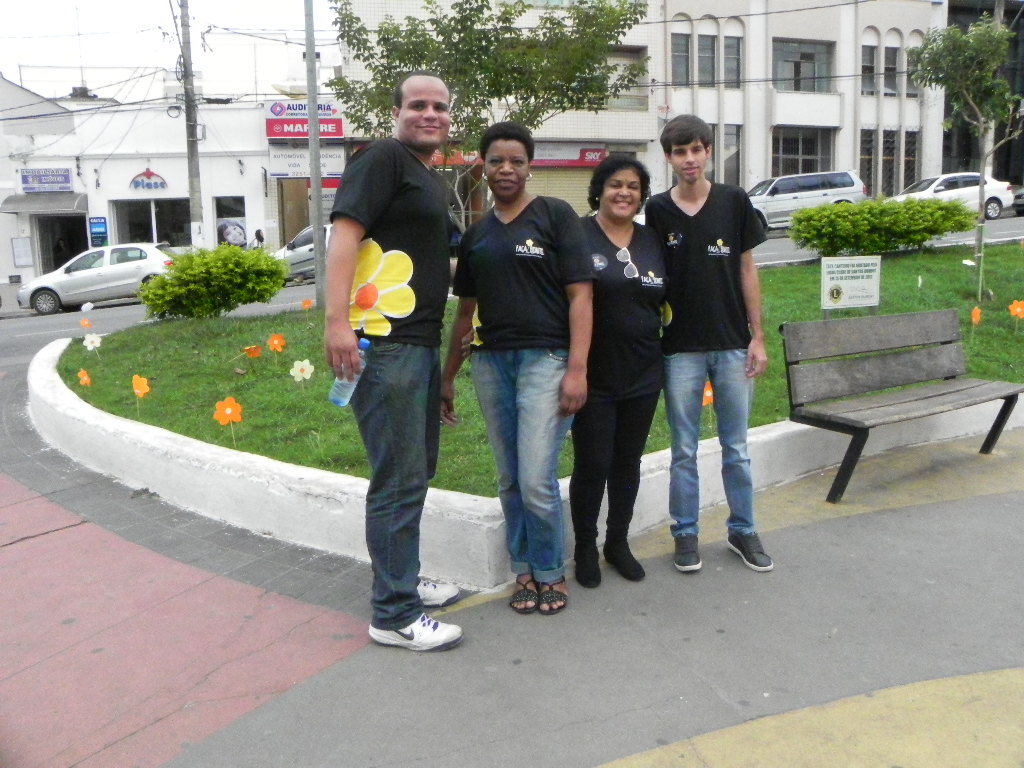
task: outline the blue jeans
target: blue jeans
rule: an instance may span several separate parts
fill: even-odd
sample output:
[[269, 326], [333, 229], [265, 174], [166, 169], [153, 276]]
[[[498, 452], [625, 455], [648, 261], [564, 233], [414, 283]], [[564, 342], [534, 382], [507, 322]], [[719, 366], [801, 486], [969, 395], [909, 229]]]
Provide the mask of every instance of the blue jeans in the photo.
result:
[[672, 436], [672, 459], [670, 473], [670, 501], [671, 531], [673, 536], [697, 534], [700, 505], [697, 457], [704, 385], [710, 379], [713, 391], [713, 401], [722, 453], [722, 480], [730, 512], [726, 525], [730, 531], [743, 534], [755, 532], [753, 516], [753, 487], [747, 445], [747, 432], [753, 393], [753, 380], [746, 376], [746, 349], [692, 353], [678, 353], [665, 357], [665, 386], [667, 414]]
[[524, 349], [501, 351], [474, 351], [472, 358], [473, 381], [486, 425], [499, 476], [499, 498], [506, 521], [506, 535], [512, 570], [517, 575], [531, 573], [538, 582], [555, 582], [564, 576], [564, 533], [562, 504], [557, 475], [559, 453], [572, 420], [559, 414], [559, 390], [567, 365], [567, 350]]
[[372, 607], [372, 626], [385, 630], [402, 629], [417, 619], [424, 610], [418, 594], [420, 520], [429, 482], [436, 471], [439, 437], [440, 390], [439, 352], [437, 348], [380, 341], [376, 341], [366, 353], [366, 366], [351, 402], [371, 469], [371, 478], [366, 498], [366, 540], [373, 570]]

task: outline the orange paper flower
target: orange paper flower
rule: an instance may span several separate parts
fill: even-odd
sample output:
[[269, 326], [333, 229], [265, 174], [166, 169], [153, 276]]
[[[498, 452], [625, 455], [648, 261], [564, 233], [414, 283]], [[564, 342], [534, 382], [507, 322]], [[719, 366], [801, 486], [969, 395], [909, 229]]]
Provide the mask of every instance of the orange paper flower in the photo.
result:
[[256, 358], [260, 357], [262, 349], [260, 345], [251, 345], [243, 348], [244, 353], [250, 358]]
[[303, 310], [310, 310], [314, 305], [313, 299], [306, 299], [302, 301], [301, 306]]
[[91, 386], [91, 379], [88, 373], [85, 369], [82, 369], [77, 373], [81, 387], [82, 386]]
[[282, 352], [286, 343], [282, 334], [274, 334], [267, 340], [267, 345], [269, 349], [278, 353]]
[[83, 317], [80, 321], [80, 325], [84, 328], [91, 328], [93, 323], [87, 318]]
[[1011, 315], [1018, 319], [1024, 318], [1024, 301], [1016, 300], [1010, 304], [1008, 308]]
[[142, 398], [151, 391], [149, 386], [148, 379], [137, 374], [133, 376], [132, 383], [133, 391], [138, 398]]
[[980, 307], [976, 306], [972, 309], [971, 318], [972, 324], [976, 326], [980, 324], [981, 320], [981, 315], [982, 313]]
[[706, 383], [703, 392], [702, 407], [709, 405], [713, 403], [713, 392], [712, 387], [710, 381], [706, 381]]
[[213, 417], [216, 420], [223, 426], [227, 426], [230, 422], [241, 422], [242, 418], [242, 407], [233, 397], [229, 397], [224, 400], [216, 403], [215, 413]]

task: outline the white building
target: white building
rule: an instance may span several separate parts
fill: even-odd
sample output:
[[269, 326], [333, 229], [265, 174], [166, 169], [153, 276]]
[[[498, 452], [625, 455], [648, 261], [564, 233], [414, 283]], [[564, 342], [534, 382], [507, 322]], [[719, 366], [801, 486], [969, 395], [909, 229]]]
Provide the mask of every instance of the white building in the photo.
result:
[[[657, 138], [665, 121], [677, 114], [696, 112], [716, 128], [714, 178], [749, 188], [759, 180], [783, 173], [856, 169], [874, 194], [891, 194], [917, 178], [941, 171], [942, 100], [935, 92], [917, 92], [906, 76], [906, 49], [920, 42], [929, 27], [946, 25], [947, 3], [928, 0], [892, 0], [824, 5], [800, 0], [651, 0], [646, 19], [629, 32], [613, 59], [647, 59], [648, 77], [643, 87], [618, 98], [600, 113], [566, 113], [540, 127], [532, 190], [566, 198], [583, 213], [590, 170], [609, 152], [629, 152], [648, 164], [656, 192], [673, 183]], [[142, 66], [86, 72], [96, 98], [62, 99], [83, 76], [79, 69], [22, 66], [23, 83], [46, 99], [10, 83], [0, 82], [0, 141], [5, 144], [0, 166], [0, 283], [13, 274], [27, 279], [55, 266], [54, 249], [61, 236], [74, 254], [96, 241], [165, 240], [179, 246], [188, 243], [188, 178], [180, 84], [171, 70]], [[297, 127], [305, 101], [304, 46], [285, 35], [235, 36], [224, 33], [195, 53], [201, 130], [200, 165], [205, 245], [213, 245], [218, 219], [243, 219], [250, 236], [259, 228], [273, 249], [309, 222], [307, 141]], [[330, 127], [323, 145], [328, 188], [321, 204], [328, 204], [346, 155], [366, 137], [352, 136], [328, 93], [321, 92], [321, 127]], [[333, 39], [318, 40], [318, 82], [356, 66], [349, 52]], [[361, 0], [370, 29], [387, 14], [398, 18], [422, 12], [422, 0]], [[34, 120], [12, 121], [12, 108], [24, 109], [33, 102]], [[538, 5], [558, 6], [569, 0], [549, 0]]]

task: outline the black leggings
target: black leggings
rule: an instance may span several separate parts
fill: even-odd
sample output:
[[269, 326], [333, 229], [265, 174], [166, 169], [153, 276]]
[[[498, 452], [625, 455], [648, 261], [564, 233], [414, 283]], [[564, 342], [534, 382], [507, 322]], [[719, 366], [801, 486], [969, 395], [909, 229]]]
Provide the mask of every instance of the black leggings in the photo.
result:
[[574, 533], [577, 542], [592, 543], [597, 539], [597, 523], [606, 484], [608, 491], [607, 539], [626, 538], [639, 486], [640, 462], [660, 395], [656, 392], [635, 398], [615, 401], [589, 401], [575, 416], [571, 431], [575, 457], [569, 492]]

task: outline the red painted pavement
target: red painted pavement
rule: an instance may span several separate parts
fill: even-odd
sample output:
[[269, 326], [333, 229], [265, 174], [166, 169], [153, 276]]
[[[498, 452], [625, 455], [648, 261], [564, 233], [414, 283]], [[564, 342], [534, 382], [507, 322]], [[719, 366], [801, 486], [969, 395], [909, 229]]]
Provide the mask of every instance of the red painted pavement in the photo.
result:
[[162, 766], [187, 744], [199, 741], [287, 689], [366, 645], [366, 623], [343, 613], [321, 609], [182, 564], [124, 540], [73, 515], [0, 473], [0, 768], [93, 768]]

